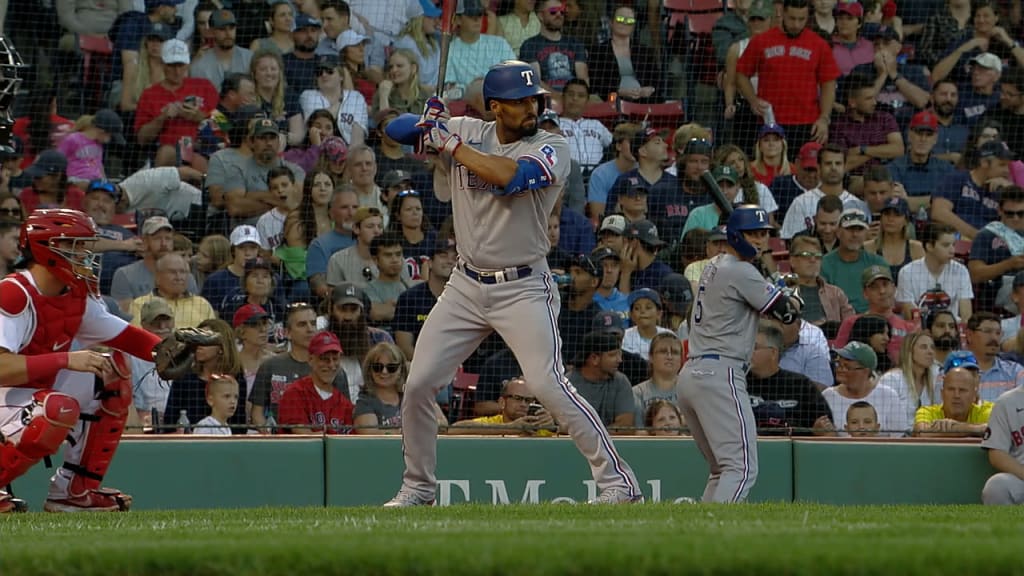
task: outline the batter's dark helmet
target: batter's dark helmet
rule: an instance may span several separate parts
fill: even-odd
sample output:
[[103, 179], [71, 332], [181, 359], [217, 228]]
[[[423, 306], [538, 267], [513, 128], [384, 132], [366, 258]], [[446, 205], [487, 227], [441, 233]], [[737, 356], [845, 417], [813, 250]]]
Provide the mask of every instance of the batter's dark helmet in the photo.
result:
[[750, 204], [737, 206], [729, 217], [726, 227], [727, 243], [733, 247], [741, 258], [748, 259], [753, 258], [758, 255], [758, 250], [743, 237], [743, 231], [766, 230], [773, 229], [766, 211], [758, 205]]
[[538, 111], [545, 109], [544, 97], [548, 92], [541, 85], [539, 76], [530, 65], [525, 62], [516, 60], [507, 60], [491, 67], [485, 77], [483, 87], [484, 107], [489, 107], [490, 100], [495, 99], [515, 100], [527, 97], [534, 96], [538, 98]]

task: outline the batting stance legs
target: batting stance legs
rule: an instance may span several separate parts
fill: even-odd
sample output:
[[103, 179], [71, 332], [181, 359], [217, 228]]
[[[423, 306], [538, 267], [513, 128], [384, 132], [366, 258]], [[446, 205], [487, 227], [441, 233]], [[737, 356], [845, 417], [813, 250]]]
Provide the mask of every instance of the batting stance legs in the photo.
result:
[[437, 423], [432, 404], [438, 391], [452, 380], [457, 368], [493, 329], [502, 336], [519, 361], [531, 391], [559, 422], [566, 425], [572, 438], [591, 466], [593, 477], [605, 500], [626, 501], [637, 499], [641, 494], [633, 471], [618, 454], [597, 414], [566, 380], [560, 355], [561, 341], [557, 331], [557, 317], [560, 301], [545, 261], [532, 265], [533, 274], [526, 278], [499, 284], [483, 284], [471, 279], [457, 268], [421, 330], [402, 402], [402, 426], [405, 469], [402, 490], [387, 506], [403, 506], [434, 503], [436, 488], [436, 447]]
[[745, 383], [747, 366], [742, 362], [725, 358], [717, 359], [697, 357], [688, 360], [681, 371], [677, 386], [681, 411], [698, 447], [710, 466], [710, 475], [702, 498], [703, 502], [739, 502], [745, 500], [756, 480], [758, 471], [756, 425]]

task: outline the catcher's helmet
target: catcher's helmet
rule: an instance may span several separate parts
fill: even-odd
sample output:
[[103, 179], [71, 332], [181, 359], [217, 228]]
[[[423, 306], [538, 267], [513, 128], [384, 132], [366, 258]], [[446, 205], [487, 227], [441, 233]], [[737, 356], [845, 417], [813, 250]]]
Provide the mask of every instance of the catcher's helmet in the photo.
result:
[[759, 251], [744, 238], [743, 231], [768, 230], [773, 228], [770, 222], [767, 212], [758, 205], [750, 204], [744, 204], [735, 208], [727, 222], [726, 229], [727, 243], [734, 248], [741, 258], [748, 259], [754, 258]]
[[487, 73], [482, 87], [485, 107], [489, 107], [489, 103], [493, 99], [515, 100], [532, 96], [538, 97], [538, 111], [545, 109], [545, 97], [548, 93], [541, 85], [540, 78], [532, 67], [525, 62], [516, 60], [507, 60], [491, 67]]
[[[92, 253], [92, 243], [98, 239], [96, 226], [92, 218], [79, 211], [64, 209], [42, 209], [32, 212], [22, 226], [19, 239], [21, 248], [30, 255], [33, 260], [46, 268], [56, 277], [69, 286], [83, 288], [95, 295], [99, 296], [99, 284], [100, 264], [99, 255]], [[70, 241], [70, 245], [59, 246], [60, 241]]]

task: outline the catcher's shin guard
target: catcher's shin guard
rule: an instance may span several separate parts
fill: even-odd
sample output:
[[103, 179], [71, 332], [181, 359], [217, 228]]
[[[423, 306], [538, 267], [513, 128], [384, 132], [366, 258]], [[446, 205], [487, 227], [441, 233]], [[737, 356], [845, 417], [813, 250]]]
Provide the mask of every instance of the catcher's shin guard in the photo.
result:
[[0, 487], [6, 486], [19, 477], [39, 461], [56, 453], [68, 434], [77, 424], [79, 417], [79, 406], [77, 401], [68, 395], [48, 390], [41, 390], [33, 393], [33, 403], [30, 414], [25, 414], [30, 420], [16, 443], [0, 437]]
[[[98, 411], [93, 415], [82, 415], [82, 420], [88, 422], [80, 458], [78, 463], [65, 461], [62, 467], [73, 473], [68, 488], [68, 495], [72, 498], [81, 497], [100, 489], [100, 484], [108, 469], [121, 438], [132, 401], [132, 385], [126, 357], [121, 352], [113, 352], [112, 361], [116, 369], [115, 375], [105, 382], [97, 397], [101, 403]], [[130, 502], [129, 497], [123, 507], [119, 501], [119, 507], [126, 509]]]

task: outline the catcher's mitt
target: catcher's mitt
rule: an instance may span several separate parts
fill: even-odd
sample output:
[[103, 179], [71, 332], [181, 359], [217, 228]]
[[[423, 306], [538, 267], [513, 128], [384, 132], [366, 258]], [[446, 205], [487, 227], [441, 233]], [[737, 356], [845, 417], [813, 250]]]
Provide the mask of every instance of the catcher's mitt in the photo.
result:
[[193, 368], [195, 349], [200, 346], [211, 346], [220, 344], [220, 338], [217, 333], [207, 329], [197, 328], [185, 328], [177, 330], [154, 347], [153, 354], [157, 373], [163, 380], [174, 380], [182, 378], [191, 372]]

